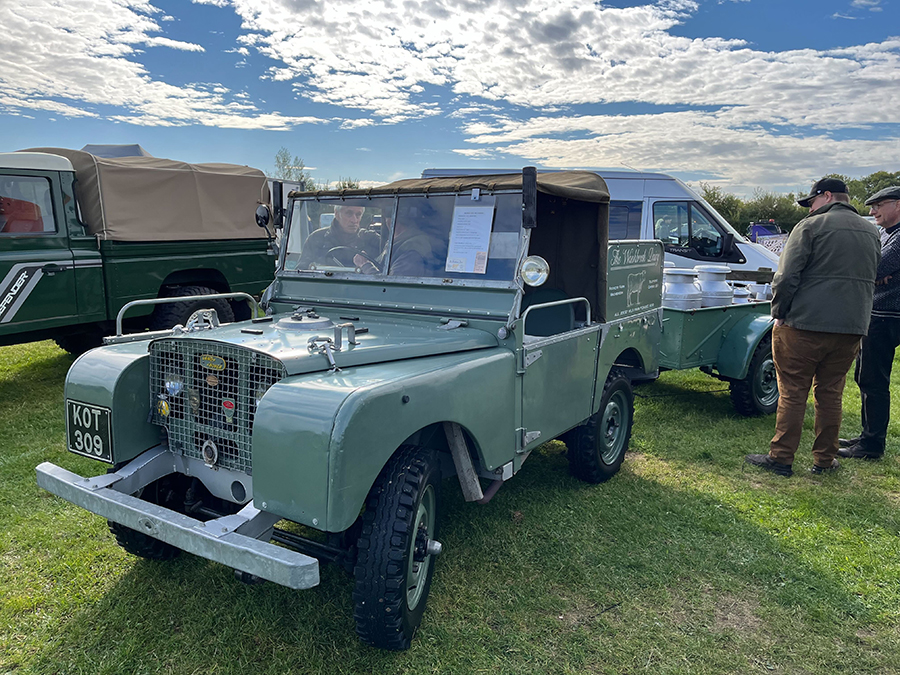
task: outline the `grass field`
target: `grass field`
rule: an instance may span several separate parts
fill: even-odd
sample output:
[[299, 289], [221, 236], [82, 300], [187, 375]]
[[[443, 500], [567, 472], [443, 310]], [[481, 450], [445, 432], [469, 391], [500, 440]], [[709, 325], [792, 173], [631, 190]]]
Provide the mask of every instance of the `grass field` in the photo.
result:
[[[340, 569], [324, 566], [320, 586], [302, 593], [270, 584], [249, 587], [236, 582], [230, 569], [187, 555], [166, 564], [132, 558], [116, 546], [104, 521], [36, 488], [33, 468], [45, 459], [90, 476], [106, 467], [64, 451], [63, 379], [72, 359], [49, 342], [0, 350], [0, 672], [56, 674], [473, 673], [896, 673], [900, 671], [900, 481], [898, 419], [891, 424], [887, 459], [876, 463], [847, 462], [836, 476], [809, 476], [812, 408], [792, 479], [785, 479], [743, 466], [743, 454], [766, 451], [775, 418], [745, 419], [735, 415], [721, 383], [698, 372], [667, 373], [656, 383], [639, 388], [632, 448], [618, 477], [600, 486], [586, 486], [569, 475], [562, 443], [547, 443], [486, 507], [464, 503], [453, 483], [446, 481], [440, 556], [424, 623], [408, 653], [383, 653], [361, 644], [354, 636], [350, 595], [353, 581]], [[851, 380], [845, 395], [845, 433], [858, 432], [859, 397]], [[895, 368], [894, 402], [900, 401], [900, 368]]]

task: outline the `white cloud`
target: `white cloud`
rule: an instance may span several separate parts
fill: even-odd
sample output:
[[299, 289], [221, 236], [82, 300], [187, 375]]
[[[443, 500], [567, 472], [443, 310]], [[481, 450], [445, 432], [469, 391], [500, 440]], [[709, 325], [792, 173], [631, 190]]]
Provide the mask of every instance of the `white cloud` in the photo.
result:
[[[165, 38], [156, 16], [163, 22], [169, 18], [147, 0], [81, 0], [77, 3], [61, 3], [54, 0], [33, 0], [26, 4], [0, 3], [0, 54], [0, 110], [8, 114], [20, 114], [26, 110], [44, 110], [71, 117], [100, 117], [142, 125], [176, 126], [198, 124], [230, 128], [287, 129], [299, 124], [323, 121], [310, 117], [295, 117], [260, 111], [248, 101], [230, 97], [225, 87], [174, 86], [154, 78], [138, 60], [139, 48], [161, 48], [202, 54], [203, 45]], [[108, 107], [116, 108], [114, 115], [100, 112]]]

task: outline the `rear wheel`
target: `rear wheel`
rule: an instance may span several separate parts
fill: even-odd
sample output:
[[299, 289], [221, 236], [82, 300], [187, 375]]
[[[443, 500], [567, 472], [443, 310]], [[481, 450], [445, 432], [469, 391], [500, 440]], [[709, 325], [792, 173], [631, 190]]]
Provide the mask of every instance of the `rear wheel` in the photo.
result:
[[[177, 324], [184, 325], [193, 313], [198, 310], [211, 308], [215, 309], [221, 323], [229, 323], [234, 321], [234, 314], [231, 306], [227, 300], [218, 299], [201, 301], [169, 303], [156, 306], [150, 318], [150, 330], [163, 330], [171, 328]], [[176, 288], [169, 293], [167, 297], [181, 297], [205, 295], [215, 295], [217, 291], [208, 287], [196, 286], [184, 286]]]
[[55, 343], [62, 349], [74, 356], [78, 356], [87, 351], [103, 344], [102, 335], [99, 330], [85, 332], [59, 336], [54, 339]]
[[614, 368], [610, 372], [605, 384], [599, 410], [584, 423], [569, 432], [567, 438], [570, 442], [568, 457], [573, 474], [580, 479], [590, 483], [599, 483], [607, 481], [619, 471], [629, 444], [633, 421], [633, 394], [630, 382], [622, 369]]
[[369, 493], [362, 519], [362, 530], [359, 538], [353, 597], [357, 633], [363, 641], [376, 647], [392, 650], [407, 650], [422, 619], [433, 575], [439, 499], [440, 471], [438, 459], [434, 451], [404, 445], [387, 464]]
[[769, 336], [762, 340], [756, 349], [750, 363], [747, 376], [743, 380], [730, 382], [730, 392], [732, 403], [739, 414], [746, 416], [768, 415], [775, 412], [777, 408], [779, 397], [776, 372], [771, 345], [771, 337]]

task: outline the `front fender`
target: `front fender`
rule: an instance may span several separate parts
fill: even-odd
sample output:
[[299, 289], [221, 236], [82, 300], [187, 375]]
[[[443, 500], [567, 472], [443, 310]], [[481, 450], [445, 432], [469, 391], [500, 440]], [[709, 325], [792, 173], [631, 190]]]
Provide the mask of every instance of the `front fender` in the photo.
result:
[[261, 401], [254, 424], [253, 443], [254, 501], [257, 507], [321, 530], [336, 532], [346, 529], [355, 521], [378, 474], [402, 442], [421, 428], [443, 421], [459, 422], [475, 440], [481, 464], [491, 470], [515, 457], [515, 359], [512, 351], [497, 348], [351, 368], [288, 378], [271, 387]]
[[716, 368], [721, 376], [731, 379], [742, 380], [747, 376], [750, 362], [757, 347], [764, 337], [770, 333], [774, 324], [774, 319], [768, 315], [750, 315], [740, 319], [729, 332], [720, 348]]
[[65, 384], [65, 399], [111, 409], [111, 432], [112, 462], [117, 463], [131, 460], [146, 450], [160, 443], [162, 429], [148, 421], [150, 411], [149, 358], [146, 341], [101, 347], [91, 350], [79, 357], [69, 369]]

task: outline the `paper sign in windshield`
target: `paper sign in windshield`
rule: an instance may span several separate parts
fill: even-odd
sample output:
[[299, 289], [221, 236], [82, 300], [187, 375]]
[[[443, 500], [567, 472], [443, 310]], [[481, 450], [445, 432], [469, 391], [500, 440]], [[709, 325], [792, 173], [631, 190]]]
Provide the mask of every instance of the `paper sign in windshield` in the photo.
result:
[[493, 217], [493, 206], [461, 206], [457, 205], [454, 210], [448, 253], [445, 268], [446, 272], [485, 274], [490, 244], [491, 228]]

